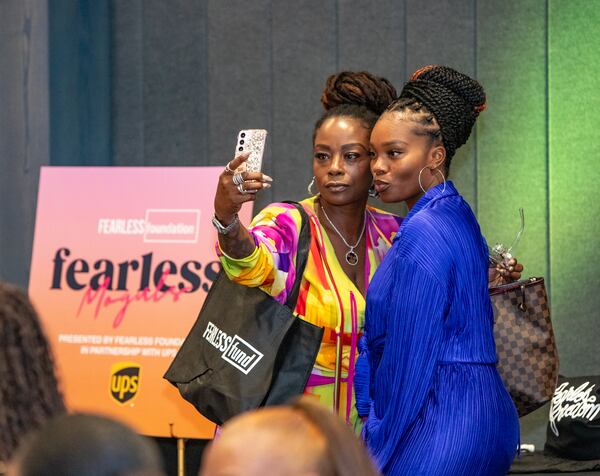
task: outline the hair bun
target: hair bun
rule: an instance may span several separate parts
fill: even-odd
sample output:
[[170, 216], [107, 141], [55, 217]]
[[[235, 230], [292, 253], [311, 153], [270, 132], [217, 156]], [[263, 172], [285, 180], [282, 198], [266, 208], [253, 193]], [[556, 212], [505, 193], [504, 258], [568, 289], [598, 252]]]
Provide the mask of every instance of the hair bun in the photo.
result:
[[480, 112], [485, 108], [486, 98], [483, 88], [477, 81], [464, 74], [446, 66], [430, 65], [416, 71], [405, 85], [400, 95], [401, 99], [414, 99], [426, 107], [429, 112], [433, 114], [439, 125], [446, 151], [447, 159], [451, 159], [457, 149], [467, 141], [477, 118]]
[[325, 88], [321, 96], [321, 102], [326, 111], [338, 106], [343, 105], [348, 105], [363, 106], [379, 115], [384, 111], [393, 100], [397, 98], [397, 93], [394, 87], [387, 79], [375, 76], [367, 72], [355, 72], [345, 71], [330, 76], [327, 80]]
[[418, 70], [412, 75], [411, 80], [421, 80], [434, 82], [448, 89], [461, 98], [474, 112], [478, 113], [482, 111], [486, 108], [486, 96], [483, 87], [475, 80], [466, 75], [447, 66], [433, 65], [428, 65]]

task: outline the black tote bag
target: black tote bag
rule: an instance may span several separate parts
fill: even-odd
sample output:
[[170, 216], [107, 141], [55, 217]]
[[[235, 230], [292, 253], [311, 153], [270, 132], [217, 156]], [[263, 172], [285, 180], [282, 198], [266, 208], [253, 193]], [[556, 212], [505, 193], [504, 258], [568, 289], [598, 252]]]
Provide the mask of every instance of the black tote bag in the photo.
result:
[[284, 306], [260, 289], [239, 285], [229, 280], [222, 269], [207, 296], [197, 319], [166, 373], [163, 377], [177, 387], [182, 397], [192, 404], [206, 418], [220, 425], [239, 413], [262, 406], [282, 404], [294, 396], [302, 394], [308, 380], [321, 344], [323, 329], [294, 316], [292, 312], [296, 304], [310, 245], [310, 225], [308, 217], [302, 206], [294, 202], [287, 202], [293, 204], [301, 214], [302, 224], [299, 236], [296, 269], [296, 279], [291, 293]]

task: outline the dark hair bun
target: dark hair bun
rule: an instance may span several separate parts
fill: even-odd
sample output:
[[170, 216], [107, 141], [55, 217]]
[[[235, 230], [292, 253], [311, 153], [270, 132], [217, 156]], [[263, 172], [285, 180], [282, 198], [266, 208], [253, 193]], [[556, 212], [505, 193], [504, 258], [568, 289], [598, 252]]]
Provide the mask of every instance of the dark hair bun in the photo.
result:
[[458, 96], [477, 113], [485, 109], [486, 105], [486, 96], [483, 87], [475, 80], [466, 75], [447, 66], [429, 65], [413, 73], [411, 80], [421, 80], [434, 82], [448, 89]]
[[448, 159], [452, 158], [456, 150], [468, 140], [473, 126], [479, 114], [486, 106], [486, 97], [482, 86], [475, 80], [466, 75], [446, 66], [430, 65], [416, 71], [405, 85], [400, 95], [401, 99], [410, 98], [418, 101], [428, 109], [435, 117], [440, 127], [441, 132]]
[[353, 72], [345, 71], [333, 75], [328, 78], [325, 88], [321, 96], [321, 101], [326, 111], [341, 105], [348, 105], [363, 106], [379, 115], [384, 111], [392, 101], [396, 99], [397, 93], [394, 87], [387, 79], [375, 76], [367, 72]]

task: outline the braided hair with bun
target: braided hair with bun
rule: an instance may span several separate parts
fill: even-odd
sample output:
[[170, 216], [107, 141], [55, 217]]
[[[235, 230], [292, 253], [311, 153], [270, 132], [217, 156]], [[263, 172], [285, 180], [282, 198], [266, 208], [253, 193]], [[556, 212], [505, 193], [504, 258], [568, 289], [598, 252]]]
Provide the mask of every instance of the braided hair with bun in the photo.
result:
[[360, 72], [343, 71], [329, 77], [321, 96], [321, 101], [325, 111], [316, 123], [313, 134], [313, 143], [317, 131], [327, 119], [334, 117], [348, 117], [360, 120], [368, 130], [372, 129], [378, 118], [397, 97], [397, 93], [393, 85], [386, 79], [364, 71]]
[[447, 171], [453, 156], [458, 148], [467, 142], [474, 124], [480, 112], [486, 108], [486, 96], [482, 86], [474, 79], [447, 66], [430, 65], [416, 71], [405, 85], [398, 99], [389, 105], [386, 112], [397, 112], [402, 114], [404, 119], [409, 120], [418, 124], [417, 133], [431, 136], [433, 140], [439, 141], [446, 148], [446, 159], [445, 166]]

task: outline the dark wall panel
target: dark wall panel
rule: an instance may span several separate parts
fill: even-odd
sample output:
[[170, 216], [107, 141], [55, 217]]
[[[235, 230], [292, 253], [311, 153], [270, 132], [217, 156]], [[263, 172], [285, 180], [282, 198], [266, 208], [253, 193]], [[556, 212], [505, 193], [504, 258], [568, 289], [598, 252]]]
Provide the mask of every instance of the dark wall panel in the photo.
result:
[[336, 70], [336, 1], [301, 0], [294, 2], [273, 2], [273, 71], [272, 164], [271, 170], [274, 178], [273, 194], [275, 199], [301, 199], [307, 195], [306, 188], [312, 176], [312, 136], [314, 124], [322, 112], [319, 99], [327, 77]]
[[428, 64], [445, 64], [471, 75], [475, 74], [475, 42], [476, 26], [475, 22], [476, 4], [475, 0], [406, 0], [407, 4], [406, 13], [406, 36], [407, 51], [406, 55], [407, 77], [415, 70]]
[[405, 0], [387, 0], [374, 2], [367, 0], [339, 0], [337, 18], [338, 46], [337, 70], [365, 70], [389, 79], [399, 89], [405, 80], [405, 24], [404, 20]]
[[53, 0], [48, 3], [49, 27], [49, 48], [51, 163], [55, 165], [110, 165], [112, 161], [111, 153], [110, 98], [111, 71], [110, 56], [110, 32], [111, 28], [109, 3], [92, 0]]
[[207, 165], [208, 138], [206, 132], [208, 128], [208, 54], [207, 49], [208, 15], [206, 2], [190, 2], [183, 0], [170, 2], [133, 0], [129, 2], [112, 1], [112, 21], [114, 26], [112, 42], [114, 73], [112, 77], [113, 95], [112, 106], [113, 156], [115, 165]]
[[112, 63], [111, 87], [112, 91], [111, 100], [112, 156], [114, 165], [144, 165], [144, 127], [145, 123], [144, 92], [143, 39], [143, 0], [130, 0], [126, 2], [118, 0], [111, 0], [111, 20], [112, 24], [111, 41]]
[[147, 0], [143, 2], [143, 49], [142, 53], [144, 82], [143, 96], [144, 118], [144, 165], [203, 165], [207, 163], [205, 157], [207, 146], [206, 132], [208, 125], [206, 108], [207, 88], [207, 53], [206, 49], [207, 23], [207, 2]]
[[[209, 152], [206, 164], [223, 166], [234, 157], [237, 134], [240, 129], [266, 129], [272, 134], [271, 125], [272, 104], [271, 63], [271, 2], [266, 0], [250, 2], [239, 0], [223, 2], [216, 0], [209, 2], [208, 15], [208, 78], [207, 87], [210, 92], [208, 99], [208, 112], [210, 120], [208, 130]], [[272, 169], [270, 144], [268, 144], [263, 161], [263, 171], [269, 175]], [[271, 190], [266, 190], [260, 193], [261, 204], [271, 201]]]
[[26, 287], [28, 280], [39, 174], [39, 167], [49, 163], [48, 57], [47, 49], [48, 15], [46, 3], [33, 0], [5, 0], [0, 3], [0, 165], [0, 202], [2, 206], [0, 213], [0, 278]]
[[[429, 64], [441, 64], [450, 66], [470, 75], [476, 75], [476, 51], [475, 47], [476, 35], [476, 4], [474, 0], [407, 0], [406, 18], [406, 40], [407, 50], [406, 55], [407, 79], [416, 69]], [[452, 161], [450, 176], [459, 190], [475, 211], [477, 207], [476, 154], [476, 131], [474, 131], [468, 143], [459, 150]]]

